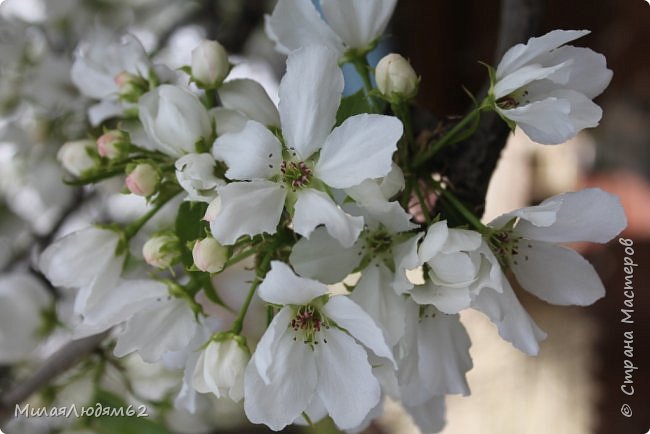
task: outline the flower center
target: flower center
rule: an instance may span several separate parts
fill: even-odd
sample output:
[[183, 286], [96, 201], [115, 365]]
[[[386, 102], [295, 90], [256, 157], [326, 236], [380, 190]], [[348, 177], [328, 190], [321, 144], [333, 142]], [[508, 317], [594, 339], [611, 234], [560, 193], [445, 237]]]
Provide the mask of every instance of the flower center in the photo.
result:
[[504, 109], [512, 109], [518, 107], [524, 101], [527, 105], [531, 101], [527, 99], [529, 92], [523, 88], [521, 88], [504, 97], [500, 99], [496, 102], [499, 108]]
[[301, 161], [297, 162], [293, 161], [282, 161], [280, 168], [283, 181], [294, 190], [301, 188], [309, 184], [312, 175], [312, 171], [305, 162]]
[[372, 253], [377, 254], [383, 253], [388, 251], [392, 248], [393, 240], [391, 234], [382, 228], [372, 232], [368, 234], [365, 240], [367, 249], [371, 251]]
[[518, 255], [518, 243], [521, 238], [517, 236], [509, 229], [496, 231], [489, 237], [489, 244], [496, 256], [502, 266], [506, 267], [512, 263], [517, 264], [516, 256]]
[[[318, 334], [323, 328], [328, 329], [329, 325], [327, 320], [320, 312], [317, 308], [311, 305], [306, 305], [299, 307], [293, 319], [290, 321], [289, 326], [295, 332], [294, 340], [297, 340], [299, 336], [303, 343], [311, 346], [319, 344]], [[323, 343], [327, 343], [327, 340], [323, 338]]]

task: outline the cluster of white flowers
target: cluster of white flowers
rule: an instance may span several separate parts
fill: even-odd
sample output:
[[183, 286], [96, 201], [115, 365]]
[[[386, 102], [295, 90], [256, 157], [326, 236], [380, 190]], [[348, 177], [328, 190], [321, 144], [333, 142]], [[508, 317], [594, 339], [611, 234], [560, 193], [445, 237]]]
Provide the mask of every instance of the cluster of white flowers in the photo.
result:
[[[492, 319], [502, 337], [527, 354], [536, 355], [545, 336], [519, 302], [505, 274], [510, 270], [523, 288], [551, 304], [588, 305], [605, 294], [594, 268], [577, 253], [557, 244], [578, 241], [606, 243], [624, 228], [627, 220], [616, 197], [595, 188], [553, 197], [538, 205], [513, 211], [483, 226], [438, 178], [421, 170], [421, 157], [437, 158], [435, 151], [416, 154], [408, 107], [417, 93], [419, 80], [410, 64], [398, 54], [387, 55], [375, 69], [376, 90], [343, 98], [344, 78], [339, 64], [349, 62], [369, 74], [366, 56], [376, 45], [391, 16], [397, 0], [321, 0], [324, 21], [309, 0], [280, 0], [265, 25], [278, 50], [288, 55], [277, 107], [261, 85], [250, 79], [230, 78], [232, 64], [221, 44], [205, 40], [191, 52], [191, 62], [181, 74], [153, 61], [133, 34], [109, 42], [102, 33], [79, 45], [71, 75], [80, 92], [96, 101], [87, 115], [93, 124], [106, 126], [96, 140], [71, 140], [59, 150], [59, 159], [74, 184], [85, 185], [124, 175], [124, 190], [147, 199], [148, 209], [131, 223], [87, 227], [58, 239], [40, 254], [39, 268], [54, 286], [74, 289], [73, 335], [83, 337], [110, 330], [115, 357], [136, 353], [145, 361], [183, 370], [182, 385], [174, 404], [196, 412], [196, 392], [243, 402], [247, 419], [279, 430], [290, 424], [310, 424], [329, 416], [341, 430], [357, 431], [381, 414], [385, 396], [400, 401], [424, 432], [437, 432], [444, 426], [444, 396], [470, 393], [465, 374], [472, 368], [469, 339], [458, 312], [473, 307]], [[491, 76], [493, 86], [478, 111], [493, 110], [540, 143], [556, 144], [575, 136], [581, 129], [597, 125], [602, 112], [590, 99], [602, 92], [612, 77], [601, 54], [563, 44], [587, 33], [558, 30], [510, 49]], [[28, 309], [8, 281], [0, 280], [0, 322], [24, 314], [33, 330], [38, 327], [37, 312], [52, 303], [35, 282], [20, 283], [34, 301]], [[0, 348], [19, 358], [34, 345], [28, 337], [19, 342], [3, 334], [0, 328]], [[467, 221], [452, 222], [446, 208], [431, 216], [426, 195], [453, 198], [444, 202]], [[411, 215], [410, 199], [419, 200], [424, 217]], [[428, 145], [435, 150], [451, 140], [443, 135]], [[167, 213], [156, 226], [148, 223]]]

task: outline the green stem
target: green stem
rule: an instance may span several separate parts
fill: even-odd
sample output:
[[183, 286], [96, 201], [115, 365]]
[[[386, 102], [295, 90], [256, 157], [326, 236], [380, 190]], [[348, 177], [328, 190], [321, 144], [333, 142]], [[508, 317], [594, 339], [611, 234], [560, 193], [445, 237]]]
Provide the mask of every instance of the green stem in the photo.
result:
[[414, 188], [419, 201], [421, 210], [425, 218], [428, 227], [431, 224], [432, 220], [430, 215], [430, 211], [426, 199], [418, 182], [416, 181], [414, 184]]
[[430, 147], [415, 160], [414, 167], [419, 167], [428, 161], [439, 151], [445, 146], [460, 132], [471, 122], [473, 121], [476, 116], [479, 116], [481, 111], [485, 109], [483, 105], [480, 105], [470, 112], [450, 130]]
[[447, 201], [465, 218], [467, 222], [471, 225], [478, 231], [484, 234], [488, 232], [488, 228], [481, 223], [480, 219], [464, 206], [460, 200], [458, 200], [454, 194], [448, 190], [443, 188], [440, 184], [432, 179], [430, 181], [435, 190]]
[[237, 255], [232, 257], [228, 260], [224, 266], [224, 269], [241, 261], [245, 259], [258, 252], [258, 248], [252, 248], [250, 249], [245, 251]]
[[404, 129], [404, 133], [398, 144], [398, 153], [400, 161], [400, 167], [408, 167], [408, 163], [410, 146], [414, 141], [410, 111], [407, 103], [402, 102], [391, 104], [391, 108], [394, 114], [402, 121]]
[[365, 94], [370, 107], [373, 112], [377, 113], [379, 110], [374, 99], [371, 95], [371, 92], [374, 88], [371, 81], [370, 72], [370, 67], [365, 56], [361, 56], [359, 57], [355, 57], [351, 62], [360, 77], [362, 81]]
[[243, 327], [243, 323], [254, 294], [261, 283], [265, 274], [268, 269], [272, 256], [273, 250], [269, 250], [264, 257], [257, 270], [257, 275], [250, 288], [243, 305], [241, 308], [237, 317], [234, 321], [230, 331], [235, 334], [240, 334]]
[[176, 191], [166, 197], [159, 199], [154, 207], [149, 210], [149, 211], [133, 222], [127, 226], [124, 230], [124, 234], [127, 240], [130, 240], [161, 208], [174, 197], [180, 192]]

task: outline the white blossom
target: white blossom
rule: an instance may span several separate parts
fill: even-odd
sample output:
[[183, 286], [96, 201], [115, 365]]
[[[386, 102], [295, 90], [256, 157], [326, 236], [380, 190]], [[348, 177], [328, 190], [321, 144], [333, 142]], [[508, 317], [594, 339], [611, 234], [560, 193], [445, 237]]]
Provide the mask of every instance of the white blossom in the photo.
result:
[[248, 349], [234, 339], [225, 339], [223, 340], [211, 341], [201, 353], [195, 367], [192, 379], [192, 386], [200, 393], [213, 393], [218, 397], [227, 396], [234, 401], [240, 401], [244, 395], [244, 372], [250, 358]]
[[245, 374], [245, 412], [253, 423], [264, 423], [274, 430], [279, 430], [291, 423], [311, 408], [325, 408], [340, 429], [349, 429], [358, 426], [379, 401], [381, 394], [379, 383], [368, 360], [368, 349], [391, 363], [393, 358], [380, 330], [366, 313], [346, 296], [328, 296], [326, 286], [318, 282], [296, 276], [286, 264], [274, 261], [258, 291], [261, 298], [270, 303], [283, 306], [274, 318], [258, 345]]
[[287, 72], [280, 85], [280, 115], [285, 148], [271, 132], [258, 122], [249, 121], [241, 132], [222, 135], [214, 143], [213, 154], [228, 165], [226, 177], [244, 182], [234, 182], [217, 189], [221, 198], [221, 210], [211, 225], [214, 237], [224, 244], [232, 244], [242, 235], [255, 235], [263, 232], [274, 233], [287, 199], [293, 207], [293, 230], [307, 238], [319, 224], [324, 224], [330, 234], [346, 247], [352, 245], [362, 229], [364, 219], [346, 214], [319, 186], [321, 182], [333, 189], [343, 189], [355, 186], [367, 179], [379, 178], [388, 174], [392, 166], [391, 157], [402, 132], [401, 122], [394, 117], [364, 114], [351, 117], [334, 129], [336, 111], [340, 102], [343, 80], [334, 53], [324, 47], [311, 46], [294, 52], [287, 60]]
[[180, 185], [188, 194], [186, 200], [196, 202], [203, 202], [210, 203], [217, 197], [216, 187], [225, 184], [225, 181], [214, 175], [215, 165], [215, 161], [211, 154], [207, 153], [198, 154], [190, 153], [178, 159], [175, 163], [176, 173], [176, 177]]
[[506, 52], [496, 69], [496, 82], [492, 91], [496, 102], [496, 109], [499, 114], [517, 124], [533, 141], [545, 144], [556, 144], [564, 142], [572, 138], [582, 129], [597, 126], [602, 115], [602, 110], [592, 100], [606, 88], [612, 77], [612, 71], [607, 69], [605, 57], [587, 48], [577, 47], [564, 44], [588, 34], [589, 30], [575, 31], [554, 30], [541, 37], [531, 39], [525, 44], [517, 44]]

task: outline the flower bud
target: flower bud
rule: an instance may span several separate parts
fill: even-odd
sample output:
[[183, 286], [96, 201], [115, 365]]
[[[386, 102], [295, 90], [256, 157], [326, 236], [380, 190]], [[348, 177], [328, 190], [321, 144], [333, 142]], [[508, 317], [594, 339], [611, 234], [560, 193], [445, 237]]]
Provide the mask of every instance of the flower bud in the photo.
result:
[[142, 95], [148, 90], [148, 84], [145, 79], [137, 75], [124, 71], [114, 76], [114, 81], [118, 88], [118, 96], [124, 101], [136, 103], [141, 95]]
[[191, 52], [192, 58], [191, 71], [192, 77], [199, 87], [212, 89], [218, 87], [226, 77], [230, 70], [230, 65], [226, 51], [222, 45], [216, 41], [204, 40]]
[[408, 61], [400, 55], [395, 53], [391, 53], [382, 58], [378, 64], [375, 71], [375, 76], [378, 88], [382, 94], [388, 97], [403, 99], [408, 99], [414, 97], [417, 91], [419, 80], [414, 70]]
[[100, 156], [110, 159], [114, 159], [117, 158], [123, 154], [129, 142], [128, 134], [119, 130], [110, 130], [99, 137], [96, 142], [98, 152]]
[[205, 272], [214, 273], [221, 271], [223, 268], [227, 259], [227, 249], [223, 246], [214, 238], [209, 237], [198, 241], [194, 245], [192, 252], [194, 263], [198, 269]]
[[127, 177], [125, 181], [128, 190], [135, 195], [147, 197], [155, 193], [160, 180], [160, 176], [156, 170], [152, 165], [145, 163], [141, 163], [134, 168]]
[[226, 396], [237, 402], [243, 398], [244, 386], [244, 373], [250, 357], [246, 347], [235, 339], [230, 339], [211, 341], [199, 357], [192, 376], [192, 386], [200, 393], [214, 393], [218, 398]]
[[173, 234], [162, 234], [150, 238], [144, 245], [142, 251], [144, 259], [148, 264], [161, 269], [169, 268], [173, 264], [180, 258], [178, 247], [179, 247], [179, 239]]
[[57, 158], [64, 168], [71, 174], [78, 177], [83, 172], [95, 166], [95, 162], [89, 153], [93, 149], [95, 145], [92, 140], [80, 140], [68, 142], [62, 145], [57, 154]]

